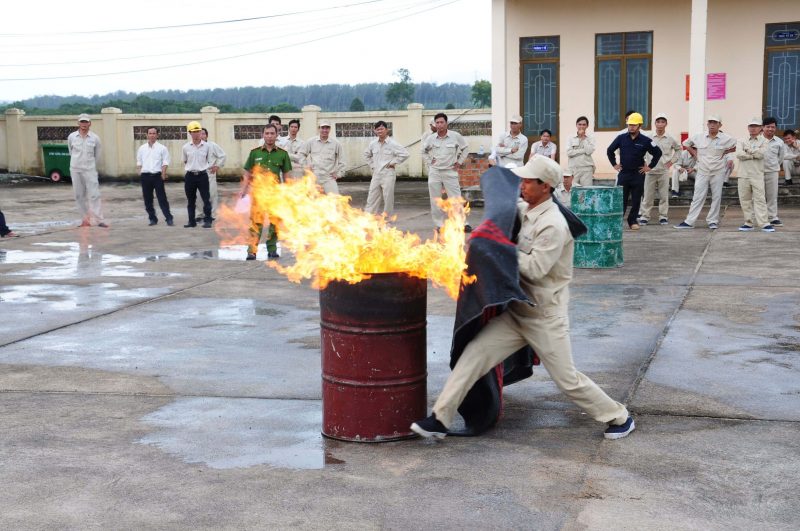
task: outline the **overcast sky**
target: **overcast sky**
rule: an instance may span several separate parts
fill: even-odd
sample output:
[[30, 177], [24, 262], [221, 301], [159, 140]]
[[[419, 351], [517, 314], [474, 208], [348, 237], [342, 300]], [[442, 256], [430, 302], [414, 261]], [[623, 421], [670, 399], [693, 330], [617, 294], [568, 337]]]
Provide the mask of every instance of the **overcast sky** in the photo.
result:
[[[79, 3], [48, 0], [27, 0], [7, 4], [4, 31], [0, 36], [0, 101], [12, 101], [40, 95], [95, 95], [120, 90], [132, 91], [272, 85], [377, 82], [395, 81], [394, 71], [402, 67], [410, 69], [413, 82], [471, 82], [491, 76], [490, 0], [297, 0], [293, 2], [218, 0], [142, 0], [126, 3], [104, 0], [83, 0]], [[196, 26], [134, 31], [140, 28], [189, 25]], [[259, 17], [251, 21], [211, 23]]]

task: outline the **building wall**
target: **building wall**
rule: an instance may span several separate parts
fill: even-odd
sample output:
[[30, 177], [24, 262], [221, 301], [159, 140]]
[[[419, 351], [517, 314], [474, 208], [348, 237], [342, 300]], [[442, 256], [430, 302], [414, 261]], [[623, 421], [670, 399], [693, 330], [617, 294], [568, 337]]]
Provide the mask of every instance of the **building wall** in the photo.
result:
[[[135, 156], [137, 150], [146, 140], [134, 138], [134, 126], [184, 127], [191, 121], [198, 120], [209, 130], [210, 139], [220, 144], [227, 154], [227, 162], [221, 173], [222, 177], [239, 177], [242, 173], [242, 166], [250, 150], [257, 146], [260, 138], [236, 138], [235, 126], [250, 125], [260, 127], [267, 122], [264, 114], [222, 114], [214, 107], [205, 107], [200, 114], [187, 115], [175, 114], [123, 114], [118, 109], [107, 108], [99, 115], [94, 115], [91, 130], [100, 136], [103, 146], [100, 168], [101, 175], [108, 177], [131, 177], [136, 175]], [[421, 155], [421, 136], [429, 131], [428, 123], [439, 110], [425, 110], [420, 104], [411, 104], [405, 111], [322, 113], [317, 106], [306, 106], [301, 113], [281, 115], [284, 124], [294, 117], [301, 120], [300, 138], [305, 140], [317, 135], [317, 123], [324, 118], [334, 123], [332, 134], [343, 144], [347, 165], [347, 176], [369, 176], [370, 172], [362, 154], [373, 138], [371, 124], [381, 119], [391, 123], [393, 138], [408, 148], [411, 155], [408, 161], [398, 167], [398, 176], [422, 176], [424, 172]], [[15, 172], [44, 175], [44, 165], [41, 145], [47, 143], [66, 143], [66, 132], [61, 138], [52, 140], [38, 140], [38, 127], [55, 127], [66, 128], [70, 131], [77, 129], [76, 116], [27, 116], [13, 109], [0, 116], [0, 168]], [[446, 111], [454, 128], [466, 127], [472, 134], [465, 134], [471, 152], [479, 152], [481, 145], [488, 152], [491, 141], [490, 110], [462, 109]], [[169, 170], [170, 175], [182, 177], [181, 148], [189, 139], [182, 129], [180, 138], [159, 140], [169, 149], [172, 160]], [[346, 137], [337, 124], [343, 129], [350, 123], [358, 131]]]
[[[574, 122], [579, 115], [586, 115], [595, 125], [595, 34], [653, 30], [652, 115], [663, 112], [669, 116], [668, 131], [676, 137], [693, 129], [688, 122], [685, 77], [689, 71], [689, 48], [691, 0], [671, 0], [667, 2], [632, 2], [620, 0], [579, 0], [568, 3], [550, 2], [544, 10], [541, 3], [521, 0], [505, 0], [506, 32], [505, 36], [507, 64], [505, 71], [506, 115], [521, 113], [519, 42], [520, 37], [557, 35], [561, 37], [559, 96], [560, 160], [566, 165], [563, 137], [575, 131]], [[800, 20], [800, 2], [796, 0], [765, 0], [756, 4], [742, 0], [708, 0], [707, 73], [727, 73], [727, 94], [725, 100], [707, 101], [704, 114], [717, 113], [721, 115], [724, 129], [736, 137], [746, 133], [746, 121], [754, 115], [760, 115], [763, 103], [764, 53], [765, 24]], [[597, 148], [594, 156], [598, 174], [610, 175], [614, 173], [605, 155], [605, 149], [615, 136], [613, 132], [595, 132]]]

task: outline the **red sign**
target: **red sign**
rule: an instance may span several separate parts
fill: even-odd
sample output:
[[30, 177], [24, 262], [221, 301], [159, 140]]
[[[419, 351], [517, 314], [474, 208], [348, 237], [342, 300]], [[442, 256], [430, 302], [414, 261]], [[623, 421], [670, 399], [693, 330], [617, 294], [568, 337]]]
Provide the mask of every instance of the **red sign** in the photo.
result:
[[690, 75], [686, 73], [685, 80], [685, 101], [689, 101], [690, 99]]
[[726, 73], [712, 73], [707, 74], [706, 93], [706, 100], [722, 100], [726, 99]]

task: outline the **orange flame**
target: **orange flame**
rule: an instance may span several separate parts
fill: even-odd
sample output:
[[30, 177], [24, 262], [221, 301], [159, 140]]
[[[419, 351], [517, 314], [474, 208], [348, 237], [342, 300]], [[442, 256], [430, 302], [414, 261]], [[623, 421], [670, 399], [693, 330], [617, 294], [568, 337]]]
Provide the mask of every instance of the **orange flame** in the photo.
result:
[[[440, 202], [448, 216], [439, 234], [423, 243], [417, 234], [403, 232], [389, 225], [385, 215], [375, 216], [350, 205], [350, 197], [324, 194], [309, 171], [301, 178], [279, 183], [275, 175], [256, 167], [253, 172], [251, 195], [254, 207], [265, 210], [265, 228], [270, 218], [277, 226], [281, 246], [295, 255], [295, 263], [286, 267], [273, 261], [267, 263], [294, 283], [311, 278], [313, 288], [324, 289], [331, 280], [342, 280], [353, 283], [369, 278], [372, 273], [401, 272], [417, 277], [430, 279], [435, 286], [445, 289], [450, 297], [457, 298], [462, 280], [466, 284], [476, 281], [476, 277], [465, 274], [464, 222], [468, 208], [460, 198]], [[223, 245], [248, 243], [249, 237], [249, 216], [243, 215], [226, 205], [220, 205], [217, 229]]]

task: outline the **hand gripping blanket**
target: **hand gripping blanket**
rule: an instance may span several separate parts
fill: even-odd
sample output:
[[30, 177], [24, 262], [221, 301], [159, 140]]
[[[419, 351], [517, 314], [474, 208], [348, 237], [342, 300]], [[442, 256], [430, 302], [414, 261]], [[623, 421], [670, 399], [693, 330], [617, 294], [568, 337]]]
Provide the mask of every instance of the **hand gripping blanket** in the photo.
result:
[[[473, 230], [469, 243], [466, 258], [469, 273], [477, 276], [477, 282], [463, 286], [458, 298], [451, 352], [450, 368], [454, 367], [466, 346], [491, 319], [505, 311], [512, 300], [533, 304], [521, 288], [515, 239], [520, 226], [517, 210], [517, 202], [520, 195], [520, 178], [510, 170], [494, 166], [481, 176], [481, 187], [484, 199], [484, 217], [480, 225]], [[450, 431], [451, 435], [470, 436], [479, 435], [495, 425], [502, 414], [502, 388], [531, 376], [533, 365], [539, 365], [539, 361], [532, 349], [527, 346], [508, 357], [504, 362], [479, 379], [468, 393], [458, 410], [465, 422], [464, 430]], [[557, 202], [569, 225], [574, 238], [584, 233], [587, 229], [572, 212]]]

